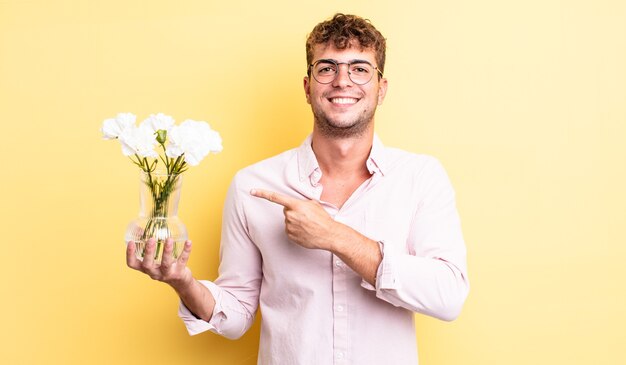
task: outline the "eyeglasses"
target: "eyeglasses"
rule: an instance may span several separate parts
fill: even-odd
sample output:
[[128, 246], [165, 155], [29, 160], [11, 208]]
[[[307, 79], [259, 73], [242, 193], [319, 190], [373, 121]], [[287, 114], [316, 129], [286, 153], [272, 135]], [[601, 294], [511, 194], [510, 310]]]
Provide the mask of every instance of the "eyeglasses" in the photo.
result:
[[371, 81], [376, 70], [381, 78], [384, 74], [369, 62], [365, 60], [353, 60], [349, 62], [338, 62], [332, 59], [321, 59], [309, 65], [309, 75], [312, 75], [316, 81], [322, 84], [328, 84], [334, 81], [339, 73], [340, 65], [344, 64], [348, 65], [348, 76], [352, 82], [359, 85], [363, 85]]

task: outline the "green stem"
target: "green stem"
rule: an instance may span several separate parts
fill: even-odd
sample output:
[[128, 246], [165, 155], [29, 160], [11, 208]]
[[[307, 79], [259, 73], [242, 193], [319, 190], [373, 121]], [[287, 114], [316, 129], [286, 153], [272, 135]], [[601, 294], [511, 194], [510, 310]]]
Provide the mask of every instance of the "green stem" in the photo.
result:
[[166, 156], [165, 158], [161, 155], [159, 155], [160, 158], [164, 163], [165, 164], [168, 175], [170, 174], [170, 165], [168, 161], [167, 155], [166, 148], [164, 144], [161, 144], [164, 154], [162, 155]]
[[151, 211], [142, 236], [143, 242], [147, 242], [149, 238], [154, 237], [156, 241], [155, 259], [158, 259], [165, 240], [170, 234], [165, 217], [167, 217], [168, 211], [169, 198], [174, 190], [178, 179], [178, 174], [169, 174], [165, 180], [153, 179], [151, 172], [147, 170], [146, 184], [150, 190], [153, 202]]

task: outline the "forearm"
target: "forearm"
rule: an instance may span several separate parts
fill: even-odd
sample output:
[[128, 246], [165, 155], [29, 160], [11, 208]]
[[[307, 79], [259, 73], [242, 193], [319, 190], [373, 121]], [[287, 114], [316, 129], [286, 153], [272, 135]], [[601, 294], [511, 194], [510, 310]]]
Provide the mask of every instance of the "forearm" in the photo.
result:
[[366, 281], [375, 287], [378, 268], [382, 260], [382, 256], [378, 242], [368, 238], [351, 228], [338, 222], [337, 236], [333, 241], [331, 248], [331, 252], [338, 256], [343, 262], [362, 277]]
[[162, 261], [160, 264], [154, 262], [154, 256], [156, 241], [154, 238], [149, 238], [143, 260], [139, 260], [135, 255], [136, 245], [133, 241], [128, 243], [126, 255], [127, 264], [129, 267], [147, 274], [151, 278], [170, 285], [178, 294], [182, 301], [189, 310], [193, 312], [196, 317], [209, 321], [212, 316], [213, 310], [215, 306], [215, 299], [209, 290], [193, 278], [191, 271], [186, 265], [190, 255], [191, 249], [191, 241], [186, 240], [183, 250], [178, 258], [174, 258], [173, 251], [173, 240], [169, 237], [165, 244]]
[[187, 284], [170, 284], [179, 296], [184, 305], [197, 317], [205, 321], [210, 321], [215, 305], [215, 299], [209, 290], [197, 280], [194, 279]]

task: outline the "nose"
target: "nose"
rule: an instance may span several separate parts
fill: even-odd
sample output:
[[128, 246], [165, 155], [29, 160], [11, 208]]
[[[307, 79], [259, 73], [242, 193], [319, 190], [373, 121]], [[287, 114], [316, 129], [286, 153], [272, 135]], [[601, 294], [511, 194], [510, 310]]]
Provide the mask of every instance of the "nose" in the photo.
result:
[[[333, 86], [338, 87], [345, 87], [350, 85], [353, 83], [351, 79], [350, 78], [349, 64], [345, 63], [339, 63], [338, 65], [338, 69], [337, 74], [334, 80], [333, 81]], [[345, 72], [342, 71], [342, 66], [346, 66], [345, 68]]]

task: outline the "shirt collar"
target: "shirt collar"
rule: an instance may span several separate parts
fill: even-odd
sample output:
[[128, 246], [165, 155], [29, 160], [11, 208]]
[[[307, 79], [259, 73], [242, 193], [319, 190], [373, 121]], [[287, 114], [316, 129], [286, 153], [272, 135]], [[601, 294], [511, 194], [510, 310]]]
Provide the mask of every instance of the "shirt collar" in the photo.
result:
[[378, 171], [384, 176], [386, 170], [385, 151], [385, 147], [382, 142], [379, 138], [377, 134], [374, 134], [373, 143], [369, 158], [367, 162], [369, 171], [372, 174]]
[[[300, 182], [306, 179], [310, 179], [313, 185], [316, 185], [321, 177], [321, 171], [317, 160], [311, 146], [312, 139], [312, 135], [309, 135], [300, 146], [297, 150], [298, 169]], [[379, 172], [384, 176], [385, 168], [385, 163], [384, 152], [385, 148], [379, 137], [375, 134], [373, 138], [373, 145], [366, 163], [369, 171], [372, 174]]]

